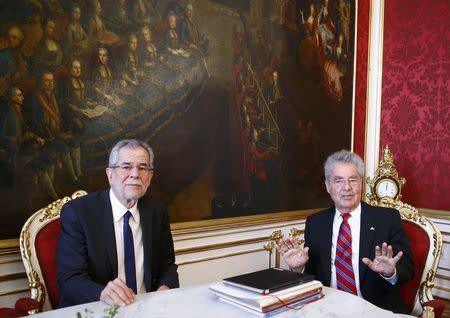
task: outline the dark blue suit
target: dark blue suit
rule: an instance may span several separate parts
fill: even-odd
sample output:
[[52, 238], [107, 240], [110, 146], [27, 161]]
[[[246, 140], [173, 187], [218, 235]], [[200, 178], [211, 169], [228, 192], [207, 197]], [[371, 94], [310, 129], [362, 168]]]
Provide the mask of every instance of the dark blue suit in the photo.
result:
[[[61, 230], [57, 248], [57, 281], [61, 295], [59, 307], [80, 304], [99, 300], [101, 291], [105, 288], [108, 282], [117, 278], [118, 274], [117, 254], [112, 211], [108, 190], [95, 193], [70, 201], [63, 206], [61, 213]], [[144, 281], [147, 292], [154, 291], [161, 285], [166, 285], [171, 288], [179, 287], [177, 268], [175, 261], [173, 244], [167, 212], [164, 206], [145, 196], [138, 201], [144, 253]]]
[[[360, 244], [359, 278], [360, 288], [363, 298], [379, 307], [398, 312], [409, 313], [400, 296], [398, 287], [414, 277], [414, 269], [412, 255], [408, 240], [402, 225], [399, 213], [393, 209], [374, 207], [362, 202], [361, 209]], [[331, 278], [331, 249], [333, 222], [335, 211], [334, 206], [308, 217], [305, 230], [305, 246], [309, 246], [309, 260], [306, 265], [305, 271], [313, 275], [326, 286], [330, 286]], [[364, 257], [374, 260], [375, 254], [375, 245], [381, 246], [384, 241], [393, 247], [394, 255], [403, 250], [403, 255], [396, 267], [398, 278], [397, 284], [393, 285], [369, 268], [360, 260]]]

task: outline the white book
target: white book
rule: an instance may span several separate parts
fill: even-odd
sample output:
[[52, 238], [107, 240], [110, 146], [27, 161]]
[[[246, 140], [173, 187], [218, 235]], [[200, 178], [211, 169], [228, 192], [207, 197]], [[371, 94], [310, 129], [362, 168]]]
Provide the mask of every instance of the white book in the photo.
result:
[[217, 296], [236, 302], [254, 309], [261, 312], [269, 307], [280, 303], [280, 300], [288, 303], [293, 301], [297, 301], [305, 297], [321, 292], [323, 286], [321, 282], [315, 280], [304, 284], [299, 285], [266, 295], [261, 295], [257, 293], [237, 287], [232, 286], [219, 283], [213, 285], [209, 287]]
[[322, 298], [324, 294], [319, 293], [314, 295], [313, 295], [302, 300], [289, 304], [289, 307], [283, 306], [279, 307], [267, 312], [263, 312], [257, 311], [249, 307], [235, 302], [229, 299], [225, 298], [219, 296], [219, 300], [220, 300], [226, 303], [237, 307], [257, 316], [265, 318], [270, 317], [285, 311], [290, 310], [297, 310], [301, 308], [306, 304]]

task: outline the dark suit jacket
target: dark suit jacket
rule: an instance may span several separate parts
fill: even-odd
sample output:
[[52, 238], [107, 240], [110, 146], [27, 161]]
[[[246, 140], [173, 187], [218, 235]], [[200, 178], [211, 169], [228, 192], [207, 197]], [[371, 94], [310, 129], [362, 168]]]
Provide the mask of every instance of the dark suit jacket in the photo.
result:
[[[105, 288], [108, 282], [117, 278], [118, 273], [117, 254], [112, 212], [108, 189], [104, 191], [95, 193], [70, 201], [63, 206], [61, 213], [61, 226], [60, 235], [57, 247], [57, 282], [61, 295], [59, 307], [80, 304], [99, 300], [101, 291]], [[144, 281], [147, 292], [154, 291], [162, 284], [172, 288], [179, 287], [177, 268], [175, 261], [173, 244], [167, 212], [164, 206], [145, 196], [138, 201], [144, 253]]]
[[[361, 212], [359, 277], [360, 289], [364, 299], [378, 306], [395, 312], [408, 313], [408, 310], [400, 297], [398, 287], [412, 278], [414, 274], [412, 254], [409, 243], [401, 222], [399, 212], [393, 209], [374, 207], [361, 202]], [[305, 230], [305, 246], [309, 246], [309, 259], [305, 271], [313, 275], [326, 286], [330, 286], [331, 278], [331, 247], [333, 220], [335, 212], [334, 206], [308, 217]], [[381, 245], [384, 241], [393, 246], [394, 255], [403, 250], [403, 255], [396, 267], [398, 278], [397, 284], [393, 285], [368, 268], [361, 260], [365, 256], [373, 261], [375, 254], [375, 245]]]

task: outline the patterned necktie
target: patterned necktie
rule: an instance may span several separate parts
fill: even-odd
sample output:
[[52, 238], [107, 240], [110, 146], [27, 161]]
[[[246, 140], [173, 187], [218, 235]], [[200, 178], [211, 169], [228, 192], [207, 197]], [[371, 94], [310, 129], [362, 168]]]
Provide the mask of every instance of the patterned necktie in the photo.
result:
[[349, 212], [341, 214], [343, 220], [340, 227], [337, 242], [335, 263], [336, 273], [337, 289], [345, 291], [357, 295], [355, 279], [354, 273], [352, 265], [352, 239], [351, 230], [347, 219], [351, 216]]
[[124, 254], [125, 272], [126, 282], [127, 286], [133, 290], [136, 295], [137, 292], [136, 273], [133, 235], [131, 228], [129, 224], [129, 220], [131, 215], [131, 211], [127, 211], [124, 216], [123, 221], [123, 226], [124, 248]]

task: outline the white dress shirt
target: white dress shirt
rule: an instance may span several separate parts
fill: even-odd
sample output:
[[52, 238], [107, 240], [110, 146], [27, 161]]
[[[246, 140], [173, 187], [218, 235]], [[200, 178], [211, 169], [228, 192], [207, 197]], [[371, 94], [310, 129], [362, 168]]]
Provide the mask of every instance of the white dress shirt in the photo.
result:
[[[354, 273], [357, 292], [361, 298], [361, 294], [359, 280], [359, 259], [360, 233], [361, 211], [361, 204], [359, 204], [356, 209], [351, 212], [348, 221], [351, 230], [352, 238], [352, 265]], [[337, 288], [336, 273], [335, 261], [336, 255], [336, 250], [337, 242], [339, 231], [340, 226], [342, 222], [341, 212], [336, 208], [333, 224], [332, 238], [331, 253], [331, 278], [330, 287]]]
[[133, 234], [134, 249], [135, 255], [136, 276], [137, 290], [138, 294], [146, 293], [143, 268], [144, 268], [144, 261], [142, 237], [142, 231], [140, 223], [140, 218], [139, 211], [136, 203], [132, 208], [128, 209], [119, 201], [112, 190], [110, 188], [110, 198], [113, 216], [116, 244], [118, 271], [118, 277], [126, 283], [124, 256], [123, 220], [125, 213], [129, 210], [132, 216], [129, 220], [129, 224]]

